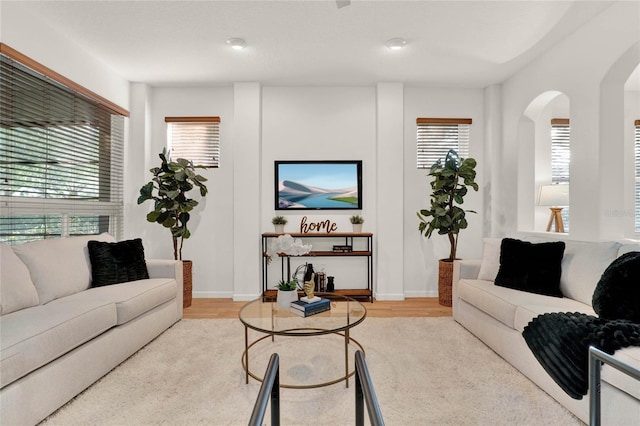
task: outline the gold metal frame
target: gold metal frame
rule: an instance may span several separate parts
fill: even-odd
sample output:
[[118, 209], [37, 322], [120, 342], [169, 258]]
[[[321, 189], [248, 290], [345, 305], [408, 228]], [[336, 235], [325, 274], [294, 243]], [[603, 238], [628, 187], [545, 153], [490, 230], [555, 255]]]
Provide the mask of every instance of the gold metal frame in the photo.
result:
[[[346, 296], [327, 293], [317, 293], [334, 301], [339, 301], [357, 304], [363, 311], [361, 316], [351, 322], [348, 309], [346, 313], [346, 322], [335, 328], [300, 327], [275, 330], [275, 318], [278, 311], [275, 307], [275, 298], [264, 296], [246, 304], [239, 312], [239, 318], [245, 329], [245, 349], [242, 355], [242, 365], [245, 372], [245, 383], [249, 384], [249, 376], [261, 382], [262, 378], [250, 371], [249, 362], [249, 351], [253, 346], [270, 337], [272, 342], [275, 341], [275, 336], [294, 337], [306, 337], [333, 334], [344, 337], [345, 375], [326, 382], [308, 385], [294, 385], [280, 384], [282, 388], [304, 389], [324, 387], [344, 381], [348, 389], [349, 385], [349, 378], [355, 374], [355, 369], [349, 372], [349, 343], [353, 342], [364, 354], [365, 350], [361, 344], [349, 335], [350, 329], [361, 323], [366, 317], [366, 308], [358, 301]], [[254, 303], [271, 303], [271, 330], [256, 326], [243, 318], [243, 311]], [[249, 328], [265, 335], [250, 343], [248, 333]]]
[[[307, 337], [328, 334], [334, 334], [344, 337], [345, 345], [345, 375], [330, 381], [315, 384], [305, 385], [291, 385], [280, 383], [280, 388], [301, 389], [308, 389], [329, 386], [340, 382], [345, 381], [347, 389], [349, 386], [349, 378], [355, 374], [355, 369], [349, 372], [348, 350], [350, 341], [356, 344], [365, 355], [365, 351], [362, 345], [355, 339], [349, 336], [349, 328], [345, 328], [344, 333], [338, 332], [333, 332], [327, 333], [327, 330], [316, 328], [298, 328], [283, 330], [278, 333], [267, 333], [263, 336], [249, 344], [248, 337], [248, 326], [245, 324], [245, 350], [242, 355], [242, 365], [245, 372], [246, 384], [248, 384], [249, 376], [260, 382], [264, 379], [251, 372], [248, 366], [248, 359], [249, 349], [258, 343], [270, 337], [274, 341], [275, 334], [288, 337]], [[309, 330], [305, 333], [300, 333], [282, 334], [292, 331], [302, 331]], [[357, 325], [358, 323], [352, 325]]]

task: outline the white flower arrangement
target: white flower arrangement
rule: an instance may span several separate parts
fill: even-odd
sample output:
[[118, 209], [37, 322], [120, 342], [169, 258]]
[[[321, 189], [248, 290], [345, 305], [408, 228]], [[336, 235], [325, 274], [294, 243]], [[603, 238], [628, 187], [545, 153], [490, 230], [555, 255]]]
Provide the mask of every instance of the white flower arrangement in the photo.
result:
[[304, 245], [300, 239], [295, 239], [289, 234], [285, 234], [271, 240], [267, 253], [270, 258], [275, 255], [282, 254], [288, 256], [300, 256], [309, 253], [313, 245], [309, 244]]

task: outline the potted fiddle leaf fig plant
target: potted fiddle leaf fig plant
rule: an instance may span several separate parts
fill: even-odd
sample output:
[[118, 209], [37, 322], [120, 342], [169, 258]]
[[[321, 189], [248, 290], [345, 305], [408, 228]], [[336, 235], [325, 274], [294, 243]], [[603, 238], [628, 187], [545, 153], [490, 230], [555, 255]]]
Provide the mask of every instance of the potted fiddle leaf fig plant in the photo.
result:
[[477, 164], [476, 160], [472, 158], [462, 159], [455, 150], [449, 150], [444, 160], [440, 159], [432, 165], [429, 174], [433, 179], [430, 184], [432, 191], [430, 198], [431, 204], [429, 208], [420, 210], [417, 214], [419, 221], [419, 232], [429, 239], [435, 230], [440, 235], [447, 235], [450, 243], [450, 251], [448, 257], [439, 261], [439, 303], [446, 306], [452, 306], [451, 294], [453, 262], [456, 258], [458, 239], [460, 231], [468, 227], [465, 213], [476, 213], [475, 211], [463, 209], [458, 205], [462, 205], [470, 187], [477, 192], [479, 188], [475, 181], [476, 173], [475, 168]]
[[206, 197], [208, 190], [204, 183], [208, 179], [196, 173], [196, 169], [207, 168], [203, 166], [196, 165], [185, 159], [179, 158], [175, 161], [167, 160], [167, 152], [165, 148], [159, 155], [161, 166], [149, 169], [153, 176], [151, 181], [141, 187], [137, 203], [141, 204], [148, 200], [154, 200], [153, 210], [147, 214], [147, 221], [157, 223], [170, 230], [172, 236], [174, 259], [183, 261], [184, 287], [184, 307], [191, 306], [191, 261], [182, 259], [183, 241], [192, 235], [187, 225], [190, 219], [190, 212], [200, 203], [196, 200], [189, 197], [189, 192], [197, 186], [201, 197]]

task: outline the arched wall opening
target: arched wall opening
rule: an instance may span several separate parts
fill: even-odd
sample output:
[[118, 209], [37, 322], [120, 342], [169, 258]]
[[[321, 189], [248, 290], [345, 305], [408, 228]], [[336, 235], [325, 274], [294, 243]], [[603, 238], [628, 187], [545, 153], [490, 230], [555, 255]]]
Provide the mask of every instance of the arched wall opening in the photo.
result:
[[624, 182], [624, 208], [623, 212], [626, 218], [624, 225], [625, 226], [624, 235], [630, 237], [640, 239], [640, 170], [640, 165], [635, 162], [640, 163], [640, 143], [636, 142], [637, 135], [640, 131], [640, 63], [631, 74], [625, 83], [624, 88], [624, 124], [624, 156], [625, 160], [624, 171], [625, 175]]
[[518, 199], [517, 228], [519, 232], [545, 232], [549, 219], [550, 211], [548, 207], [536, 205], [540, 186], [552, 184], [551, 153], [551, 139], [552, 119], [570, 119], [570, 101], [567, 95], [559, 91], [552, 90], [541, 93], [532, 100], [525, 109], [518, 124], [518, 188], [517, 195]]
[[638, 238], [639, 234], [636, 230], [636, 204], [635, 195], [636, 191], [635, 160], [635, 120], [640, 119], [640, 42], [630, 47], [610, 68], [602, 80], [600, 88], [601, 99], [600, 106], [600, 186], [601, 208], [598, 214], [601, 235], [605, 238]]

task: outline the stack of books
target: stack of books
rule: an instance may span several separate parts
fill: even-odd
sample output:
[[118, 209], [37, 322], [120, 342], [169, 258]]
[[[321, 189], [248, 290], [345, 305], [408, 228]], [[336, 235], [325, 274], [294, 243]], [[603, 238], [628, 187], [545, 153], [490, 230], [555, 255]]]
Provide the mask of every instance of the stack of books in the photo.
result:
[[353, 248], [351, 245], [333, 245], [333, 252], [337, 252], [346, 253], [352, 252]]
[[314, 315], [322, 312], [329, 311], [331, 308], [329, 299], [316, 297], [314, 299], [308, 301], [303, 298], [299, 300], [291, 302], [290, 307], [291, 312], [303, 317]]

